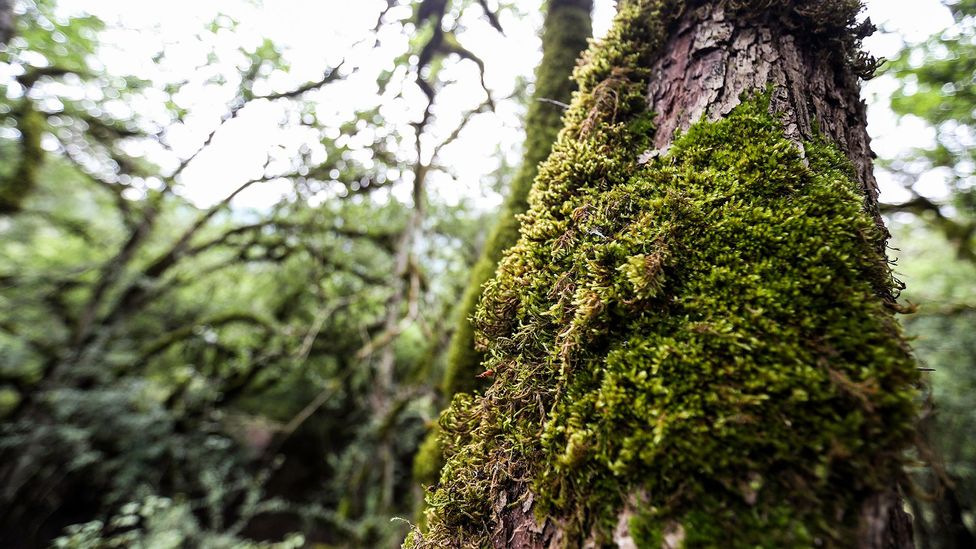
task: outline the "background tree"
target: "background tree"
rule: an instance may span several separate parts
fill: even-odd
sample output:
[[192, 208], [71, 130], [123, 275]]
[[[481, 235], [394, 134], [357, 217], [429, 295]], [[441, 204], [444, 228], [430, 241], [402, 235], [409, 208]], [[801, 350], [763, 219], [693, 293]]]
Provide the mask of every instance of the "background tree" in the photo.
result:
[[[976, 162], [973, 145], [976, 141], [976, 123], [972, 106], [976, 98], [976, 84], [973, 79], [976, 68], [976, 44], [973, 37], [976, 32], [976, 3], [968, 0], [947, 3], [955, 21], [953, 25], [922, 43], [908, 46], [888, 64], [888, 73], [898, 78], [901, 85], [891, 98], [892, 109], [901, 117], [912, 116], [922, 120], [934, 129], [934, 142], [929, 146], [915, 150], [912, 154], [883, 163], [883, 167], [895, 176], [912, 198], [904, 202], [885, 206], [886, 211], [915, 213], [934, 229], [940, 232], [955, 246], [959, 257], [969, 261], [976, 261], [974, 246], [976, 231], [974, 189], [973, 181]], [[921, 184], [922, 175], [927, 173], [943, 177], [948, 192], [936, 197]]]
[[883, 160], [880, 167], [910, 194], [907, 200], [883, 205], [884, 210], [894, 221], [892, 225], [908, 288], [905, 298], [918, 305], [918, 311], [904, 320], [907, 331], [913, 336], [915, 350], [928, 371], [928, 402], [919, 426], [919, 457], [928, 466], [917, 469], [912, 507], [920, 547], [959, 548], [976, 544], [972, 521], [976, 488], [972, 464], [976, 458], [976, 448], [958, 434], [972, 431], [976, 421], [966, 400], [974, 387], [972, 324], [976, 319], [976, 297], [973, 293], [976, 214], [974, 204], [973, 146], [976, 135], [973, 106], [976, 99], [976, 3], [966, 0], [947, 2], [953, 24], [918, 44], [909, 44], [887, 64], [886, 75], [896, 78], [899, 85], [889, 102], [901, 119], [912, 117], [930, 126], [934, 138], [931, 143], [899, 157]]
[[[268, 39], [227, 48], [239, 24], [223, 14], [197, 36], [210, 59], [188, 81], [158, 82], [107, 73], [97, 60], [102, 22], [91, 16], [68, 16], [53, 2], [18, 2], [16, 35], [5, 48], [4, 121], [0, 183], [3, 199], [0, 341], [0, 474], [3, 480], [0, 538], [10, 546], [41, 546], [72, 522], [71, 543], [129, 543], [167, 528], [186, 544], [230, 543], [238, 538], [277, 539], [294, 531], [320, 542], [374, 545], [402, 539], [404, 529], [388, 516], [411, 505], [409, 462], [432, 410], [426, 360], [446, 344], [446, 318], [467, 268], [477, 217], [465, 206], [429, 201], [423, 189], [434, 171], [452, 177], [440, 156], [472, 120], [492, 108], [490, 92], [462, 113], [437, 111], [433, 99], [455, 85], [459, 63], [483, 71], [483, 62], [459, 44], [461, 9], [482, 7], [443, 5], [439, 14], [420, 16], [421, 6], [391, 2], [377, 8], [374, 25], [356, 47], [369, 53], [381, 34], [404, 37], [388, 68], [376, 72], [374, 86], [391, 97], [383, 106], [411, 106], [406, 94], [418, 92], [428, 99], [419, 119], [400, 125], [385, 120], [375, 103], [342, 118], [323, 113], [321, 94], [361, 69], [342, 59], [323, 68], [319, 79], [287, 86], [289, 66], [285, 53]], [[281, 108], [283, 124], [303, 133], [301, 146], [271, 150], [261, 170], [206, 208], [198, 208], [183, 196], [183, 177], [237, 121], [269, 103]], [[185, 99], [194, 86], [222, 99], [222, 111], [188, 154], [173, 150], [174, 134], [209, 117]], [[254, 212], [233, 207], [237, 198], [259, 185], [288, 185], [280, 200]], [[412, 185], [411, 201], [398, 201], [383, 192]], [[372, 467], [377, 452], [385, 454], [385, 468]], [[161, 51], [152, 62], [165, 66], [167, 56]]]

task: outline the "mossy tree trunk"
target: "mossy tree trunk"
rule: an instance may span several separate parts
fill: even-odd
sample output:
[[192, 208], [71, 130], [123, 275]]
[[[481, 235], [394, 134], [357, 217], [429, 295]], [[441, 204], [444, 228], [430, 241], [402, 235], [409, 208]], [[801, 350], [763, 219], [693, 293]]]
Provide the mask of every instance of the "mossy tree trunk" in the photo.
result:
[[[38, 111], [31, 101], [28, 93], [36, 81], [37, 77], [21, 76], [18, 80], [26, 89], [20, 105], [12, 114], [20, 136], [18, 151], [20, 156], [15, 160], [15, 168], [5, 177], [0, 177], [0, 215], [14, 214], [20, 211], [24, 201], [37, 185], [37, 173], [44, 159], [44, 152], [41, 144], [42, 136], [46, 122], [43, 114]], [[0, 46], [5, 46], [14, 36], [17, 23], [13, 0], [0, 0]]]
[[37, 185], [38, 172], [44, 160], [44, 151], [41, 144], [43, 131], [46, 122], [44, 116], [39, 112], [28, 98], [24, 98], [14, 115], [20, 135], [19, 154], [12, 174], [5, 178], [0, 178], [0, 215], [18, 213], [22, 208], [24, 202]]
[[857, 22], [860, 0], [625, 0], [606, 40], [591, 49], [575, 77], [580, 89], [567, 113], [565, 126], [533, 187], [517, 244], [506, 252], [474, 318], [489, 351], [483, 366], [495, 375], [483, 396], [459, 395], [440, 420], [446, 462], [429, 502], [428, 531], [411, 534], [406, 546], [547, 547], [912, 547], [911, 523], [901, 504], [904, 450], [913, 438], [918, 371], [895, 318], [897, 285], [884, 254], [887, 235], [878, 212], [864, 108], [858, 94], [859, 79], [874, 68], [858, 47], [871, 26]]
[[562, 115], [575, 87], [570, 75], [591, 34], [592, 0], [549, 0], [543, 30], [543, 58], [537, 70], [535, 87], [526, 120], [526, 139], [522, 164], [511, 185], [495, 226], [487, 239], [478, 261], [473, 269], [470, 281], [458, 311], [458, 322], [448, 350], [448, 365], [442, 385], [442, 392], [448, 400], [456, 393], [472, 391], [486, 386], [478, 376], [482, 371], [480, 367], [484, 356], [470, 321], [481, 298], [481, 289], [484, 283], [491, 278], [504, 251], [516, 243], [519, 229], [519, 215], [524, 213], [528, 207], [528, 193], [538, 172], [538, 164], [547, 157], [562, 125]]
[[[537, 70], [534, 90], [526, 119], [526, 139], [521, 167], [511, 183], [505, 202], [472, 271], [470, 280], [457, 311], [457, 320], [447, 353], [447, 367], [441, 385], [441, 393], [448, 403], [456, 393], [485, 389], [490, 378], [482, 376], [483, 346], [475, 342], [475, 332], [470, 320], [481, 298], [483, 284], [492, 277], [504, 251], [516, 243], [519, 231], [519, 217], [528, 207], [528, 193], [538, 172], [538, 165], [548, 156], [562, 124], [562, 116], [576, 86], [570, 77], [580, 55], [586, 47], [592, 32], [591, 23], [592, 0], [549, 0], [543, 28], [543, 58]], [[436, 428], [431, 430], [416, 456], [413, 469], [414, 481], [422, 485], [435, 483], [443, 461], [438, 441], [439, 433]]]

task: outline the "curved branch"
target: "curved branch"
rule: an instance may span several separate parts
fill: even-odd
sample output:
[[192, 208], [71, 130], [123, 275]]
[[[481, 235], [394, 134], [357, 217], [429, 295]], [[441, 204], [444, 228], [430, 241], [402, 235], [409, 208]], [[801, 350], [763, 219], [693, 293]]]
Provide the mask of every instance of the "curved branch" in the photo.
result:
[[206, 327], [218, 327], [235, 323], [242, 323], [254, 325], [261, 327], [268, 331], [274, 331], [274, 326], [270, 321], [250, 312], [239, 311], [218, 314], [204, 319], [194, 324], [183, 326], [158, 338], [143, 349], [136, 363], [143, 363], [166, 350], [170, 347], [191, 337], [200, 329]]

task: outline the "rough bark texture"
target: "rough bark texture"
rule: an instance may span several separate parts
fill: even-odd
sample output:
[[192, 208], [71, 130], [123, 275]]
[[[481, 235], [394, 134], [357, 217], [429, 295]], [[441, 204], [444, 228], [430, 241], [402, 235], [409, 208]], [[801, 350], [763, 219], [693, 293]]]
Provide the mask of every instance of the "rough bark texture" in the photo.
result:
[[652, 67], [653, 75], [648, 91], [648, 104], [655, 117], [656, 129], [653, 143], [657, 150], [665, 150], [677, 131], [685, 130], [703, 117], [714, 121], [729, 114], [743, 95], [770, 87], [772, 92], [771, 108], [783, 117], [787, 134], [802, 150], [802, 141], [820, 134], [827, 136], [847, 155], [863, 188], [866, 206], [883, 230], [884, 226], [878, 206], [878, 189], [872, 166], [873, 155], [867, 130], [866, 105], [860, 97], [858, 76], [846, 60], [828, 54], [817, 44], [812, 44], [804, 34], [808, 29], [783, 29], [783, 21], [760, 17], [743, 18], [727, 10], [725, 3], [717, 2], [687, 10], [679, 20], [661, 55]]
[[856, 542], [857, 546], [864, 549], [910, 549], [915, 547], [913, 534], [912, 519], [903, 509], [903, 498], [895, 489], [878, 493], [868, 499], [863, 506], [860, 515], [860, 528]]

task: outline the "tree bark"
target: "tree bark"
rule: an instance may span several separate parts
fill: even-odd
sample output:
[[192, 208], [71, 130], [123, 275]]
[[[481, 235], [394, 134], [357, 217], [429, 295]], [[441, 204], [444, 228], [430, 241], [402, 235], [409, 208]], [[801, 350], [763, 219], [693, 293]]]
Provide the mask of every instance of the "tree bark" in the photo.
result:
[[[654, 77], [648, 89], [648, 108], [657, 115], [653, 144], [659, 150], [666, 150], [677, 132], [683, 132], [700, 119], [717, 120], [731, 113], [745, 95], [770, 86], [772, 92], [771, 109], [783, 118], [786, 134], [802, 152], [804, 141], [824, 134], [846, 154], [860, 183], [866, 208], [886, 237], [880, 244], [880, 253], [884, 253], [888, 233], [880, 212], [878, 200], [879, 190], [873, 172], [873, 155], [867, 130], [866, 104], [860, 97], [860, 78], [849, 64], [818, 49], [802, 35], [802, 28], [791, 31], [762, 16], [738, 20], [727, 9], [727, 3], [718, 1], [685, 11], [663, 49], [664, 53], [652, 66]], [[895, 488], [870, 497], [862, 509], [859, 548], [914, 548], [911, 518], [903, 509], [901, 496]], [[878, 287], [878, 291], [888, 300], [893, 300], [889, 290]]]
[[802, 150], [802, 141], [825, 135], [847, 155], [861, 184], [866, 206], [882, 229], [884, 225], [878, 206], [878, 186], [874, 177], [865, 103], [860, 97], [859, 67], [851, 67], [851, 60], [828, 55], [803, 35], [805, 28], [783, 29], [781, 20], [755, 15], [744, 19], [728, 11], [727, 2], [717, 2], [686, 10], [678, 21], [660, 56], [650, 69], [655, 76], [648, 89], [648, 104], [655, 117], [654, 147], [665, 150], [677, 132], [683, 131], [702, 118], [717, 120], [729, 114], [740, 102], [742, 96], [770, 86], [772, 90], [771, 108], [783, 118], [787, 135]]

